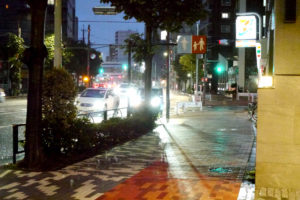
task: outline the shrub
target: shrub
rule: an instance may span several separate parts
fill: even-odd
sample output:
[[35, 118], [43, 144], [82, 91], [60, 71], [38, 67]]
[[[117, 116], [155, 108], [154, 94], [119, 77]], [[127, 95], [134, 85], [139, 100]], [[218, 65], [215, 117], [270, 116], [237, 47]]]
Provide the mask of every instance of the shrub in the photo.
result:
[[57, 153], [72, 143], [72, 134], [69, 130], [72, 126], [75, 119], [77, 110], [74, 104], [76, 93], [75, 85], [72, 77], [67, 71], [61, 68], [56, 68], [46, 72], [43, 83], [42, 107], [43, 139], [44, 145], [46, 152], [55, 152]]

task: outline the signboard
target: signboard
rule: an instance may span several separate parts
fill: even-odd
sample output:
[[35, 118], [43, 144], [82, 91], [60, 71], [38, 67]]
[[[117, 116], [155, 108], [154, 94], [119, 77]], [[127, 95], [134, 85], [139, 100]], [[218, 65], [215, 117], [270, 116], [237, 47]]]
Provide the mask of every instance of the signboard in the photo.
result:
[[236, 40], [235, 46], [238, 48], [251, 47], [256, 47], [256, 40]]
[[117, 13], [115, 7], [93, 7], [93, 11], [95, 15], [116, 15]]
[[183, 36], [179, 36], [178, 39], [177, 52], [180, 54], [192, 54], [190, 53], [197, 54], [205, 54], [206, 52], [207, 44], [206, 46], [207, 39], [206, 41], [206, 36], [202, 35], [201, 36], [195, 35], [187, 35]]
[[236, 19], [236, 40], [256, 40], [257, 37], [257, 33], [256, 29], [257, 25], [255, 16], [238, 16]]

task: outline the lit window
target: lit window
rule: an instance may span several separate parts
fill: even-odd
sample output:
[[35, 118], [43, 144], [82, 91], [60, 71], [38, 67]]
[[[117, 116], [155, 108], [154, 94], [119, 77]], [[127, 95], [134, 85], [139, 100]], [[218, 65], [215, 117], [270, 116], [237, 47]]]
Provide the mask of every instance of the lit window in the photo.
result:
[[222, 18], [224, 19], [228, 19], [229, 17], [229, 13], [222, 13]]
[[54, 0], [48, 0], [48, 5], [54, 5]]

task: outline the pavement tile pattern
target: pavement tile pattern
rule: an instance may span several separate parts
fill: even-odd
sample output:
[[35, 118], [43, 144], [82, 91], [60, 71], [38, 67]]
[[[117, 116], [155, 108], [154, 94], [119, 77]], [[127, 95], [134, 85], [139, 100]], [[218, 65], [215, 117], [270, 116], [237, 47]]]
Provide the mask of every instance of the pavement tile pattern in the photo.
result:
[[0, 199], [80, 199], [95, 199], [108, 190], [137, 173], [144, 168], [152, 164], [155, 160], [159, 160], [161, 155], [162, 150], [159, 144], [160, 140], [156, 133], [150, 133], [143, 136], [137, 140], [126, 143], [102, 154], [67, 167], [63, 169], [51, 172], [35, 172], [19, 171], [0, 169]]
[[0, 199], [72, 199], [86, 200], [121, 199], [143, 200], [148, 199], [174, 199], [187, 200], [202, 199], [226, 200], [237, 199], [244, 172], [247, 167], [254, 137], [252, 132], [250, 123], [244, 110], [238, 109], [211, 108], [200, 113], [189, 113], [181, 117], [173, 119], [167, 124], [162, 124], [153, 132], [114, 148], [94, 157], [56, 171], [48, 172], [29, 172], [16, 170], [0, 169]]
[[135, 200], [158, 199], [173, 200], [186, 199], [196, 199], [203, 200], [207, 199], [230, 200], [236, 200], [240, 189], [240, 182], [236, 182], [227, 180], [207, 177], [200, 175], [203, 179], [185, 179], [187, 178], [180, 179], [172, 178], [172, 175], [169, 173], [168, 164], [163, 162], [156, 162], [151, 166], [143, 170], [139, 173], [98, 198], [96, 200]]

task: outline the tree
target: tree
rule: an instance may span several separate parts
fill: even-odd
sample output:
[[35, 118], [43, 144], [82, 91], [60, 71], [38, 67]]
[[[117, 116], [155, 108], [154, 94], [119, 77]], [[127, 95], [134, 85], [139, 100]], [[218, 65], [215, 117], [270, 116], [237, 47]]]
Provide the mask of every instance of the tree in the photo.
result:
[[[78, 80], [78, 76], [82, 75], [87, 74], [87, 51], [88, 45], [80, 41], [72, 41], [70, 40], [65, 43], [65, 49], [73, 54], [70, 58], [70, 62], [69, 62], [64, 65], [67, 70], [71, 73], [75, 73], [77, 77], [77, 81]], [[90, 55], [95, 53], [95, 58], [93, 59], [89, 58], [90, 60], [90, 74], [91, 76], [95, 76], [98, 74], [100, 65], [103, 61], [101, 56], [101, 52], [98, 52], [96, 49], [90, 48]]]
[[47, 55], [47, 50], [44, 44], [44, 25], [45, 13], [47, 5], [47, 0], [27, 0], [31, 10], [31, 43], [29, 48], [24, 51], [24, 56], [23, 61], [27, 64], [29, 71], [29, 84], [28, 93], [26, 126], [25, 143], [25, 156], [24, 161], [25, 167], [32, 168], [39, 168], [44, 159], [44, 156], [42, 148], [41, 135], [42, 104], [41, 100], [42, 94], [42, 88], [43, 68], [44, 60]]
[[19, 37], [13, 33], [9, 33], [8, 38], [8, 42], [6, 46], [7, 48], [8, 59], [9, 69], [9, 76], [11, 83], [11, 95], [15, 96], [19, 95], [20, 91], [21, 77], [21, 71], [23, 64], [21, 61], [21, 58], [25, 48], [24, 47], [24, 42], [23, 38]]
[[171, 32], [179, 30], [182, 26], [183, 22], [189, 25], [193, 24], [200, 19], [205, 17], [204, 9], [202, 3], [197, 0], [132, 0], [101, 0], [101, 2], [106, 3], [111, 3], [111, 6], [115, 6], [117, 12], [124, 12], [125, 14], [124, 19], [129, 19], [134, 18], [140, 22], [144, 22], [146, 27], [145, 37], [147, 49], [147, 54], [145, 57], [146, 70], [145, 73], [145, 99], [149, 100], [152, 82], [151, 78], [152, 62], [153, 53], [152, 46], [152, 36], [153, 30], [157, 29], [157, 28]]
[[125, 54], [129, 52], [129, 50], [134, 53], [133, 56], [132, 56], [135, 62], [140, 63], [144, 60], [148, 52], [147, 53], [147, 48], [145, 40], [141, 37], [143, 37], [143, 34], [133, 33], [135, 34], [132, 34], [124, 41], [125, 45], [126, 46], [120, 47], [126, 50], [124, 52]]
[[[45, 37], [45, 45], [47, 49], [48, 52], [48, 56], [46, 58], [45, 65], [46, 69], [50, 69], [53, 68], [54, 56], [54, 37], [55, 39], [54, 34], [50, 34]], [[64, 66], [70, 62], [70, 60], [73, 55], [72, 51], [69, 49], [64, 48], [64, 46], [65, 45], [61, 44], [62, 50], [62, 66]]]

